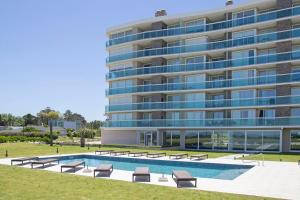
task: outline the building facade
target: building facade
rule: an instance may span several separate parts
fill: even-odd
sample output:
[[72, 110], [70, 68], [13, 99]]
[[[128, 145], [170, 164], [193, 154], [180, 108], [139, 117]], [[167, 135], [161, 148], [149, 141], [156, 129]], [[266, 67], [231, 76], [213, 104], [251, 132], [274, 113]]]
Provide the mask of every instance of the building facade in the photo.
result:
[[107, 32], [109, 39], [106, 45], [109, 55], [106, 62], [110, 72], [105, 76], [110, 88], [105, 92], [110, 104], [106, 108], [107, 120], [102, 131], [102, 144], [130, 144], [173, 147], [204, 150], [222, 151], [269, 152], [300, 152], [300, 0], [252, 0], [247, 4], [236, 6], [229, 0], [224, 8], [210, 12], [199, 12], [173, 16], [167, 16], [164, 10], [158, 11], [153, 18], [110, 28]]

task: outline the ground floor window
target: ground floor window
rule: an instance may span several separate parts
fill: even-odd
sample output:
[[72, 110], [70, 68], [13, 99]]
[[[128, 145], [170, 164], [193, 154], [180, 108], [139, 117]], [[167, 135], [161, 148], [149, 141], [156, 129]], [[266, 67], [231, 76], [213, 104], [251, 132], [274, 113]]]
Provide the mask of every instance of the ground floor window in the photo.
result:
[[290, 132], [290, 150], [293, 151], [300, 151], [300, 130], [294, 130]]
[[141, 131], [140, 133], [139, 131], [139, 135], [140, 143], [141, 145], [150, 146], [157, 146], [157, 132], [155, 131]]
[[180, 131], [167, 131], [163, 132], [163, 146], [167, 147], [180, 146]]
[[[220, 130], [204, 131], [200, 131], [195, 130], [191, 131], [185, 131], [185, 148], [190, 149], [214, 150], [245, 151], [262, 151], [279, 152], [281, 144], [281, 131], [274, 130], [274, 131], [269, 130], [263, 131], [246, 130], [238, 131], [226, 131]], [[299, 135], [298, 142], [300, 142], [300, 130]]]

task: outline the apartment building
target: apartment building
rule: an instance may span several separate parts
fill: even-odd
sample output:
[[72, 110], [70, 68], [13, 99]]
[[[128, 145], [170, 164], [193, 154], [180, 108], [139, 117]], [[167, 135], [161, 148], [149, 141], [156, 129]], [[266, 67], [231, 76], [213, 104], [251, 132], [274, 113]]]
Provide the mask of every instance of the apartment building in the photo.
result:
[[155, 17], [110, 28], [107, 32], [109, 39], [105, 45], [109, 55], [106, 62], [109, 72], [106, 77], [109, 87], [105, 93], [110, 102], [106, 107], [107, 120], [102, 131], [102, 144], [129, 144], [151, 146], [177, 147], [183, 149], [193, 149], [217, 151], [268, 152], [300, 152], [300, 0], [251, 0], [245, 5], [236, 5], [230, 0], [218, 10], [190, 13], [180, 15], [168, 16], [165, 10], [156, 11]]

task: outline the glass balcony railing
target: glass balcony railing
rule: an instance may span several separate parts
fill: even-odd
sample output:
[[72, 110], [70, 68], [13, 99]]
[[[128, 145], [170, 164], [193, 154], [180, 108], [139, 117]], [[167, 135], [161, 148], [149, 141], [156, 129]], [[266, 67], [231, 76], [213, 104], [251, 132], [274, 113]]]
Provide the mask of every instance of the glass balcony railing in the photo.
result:
[[189, 102], [191, 101], [167, 102], [152, 102], [134, 103], [130, 104], [112, 105], [106, 106], [106, 112], [115, 112], [145, 110], [158, 110], [181, 109], [203, 109], [207, 108], [234, 107], [260, 106], [277, 105], [300, 104], [300, 96], [279, 96], [277, 97], [267, 97], [240, 99], [235, 99], [213, 100], [199, 101], [195, 101]]
[[300, 58], [300, 51], [295, 51], [291, 52], [279, 53], [276, 54], [262, 55], [245, 58], [234, 59], [228, 60], [222, 60], [210, 62], [195, 63], [187, 64], [180, 64], [160, 66], [142, 67], [144, 68], [127, 69], [123, 70], [113, 71], [106, 75], [106, 79], [109, 80], [124, 77], [141, 75], [152, 74], [158, 74], [176, 72], [181, 72], [198, 71], [212, 69], [218, 69], [232, 67], [237, 67], [251, 65], [260, 64], [264, 64], [276, 62], [289, 61], [295, 60]]
[[112, 95], [132, 93], [151, 92], [173, 91], [186, 90], [201, 90], [205, 89], [234, 87], [251, 86], [256, 85], [273, 84], [293, 82], [296, 81], [300, 81], [300, 72], [298, 73], [293, 73], [280, 75], [266, 76], [262, 76], [250, 78], [232, 79], [212, 81], [196, 82], [186, 82], [159, 84], [140, 85], [131, 87], [119, 88], [111, 88], [106, 91], [106, 95]]
[[242, 46], [246, 45], [263, 43], [268, 42], [287, 39], [295, 38], [300, 37], [300, 28], [289, 30], [279, 32], [275, 32], [257, 35], [255, 36], [246, 37], [235, 39], [215, 42], [198, 44], [185, 46], [181, 46], [169, 47], [149, 49], [120, 54], [111, 56], [107, 58], [107, 63], [112, 62], [129, 59], [143, 57], [163, 55], [176, 54], [182, 53], [197, 52], [212, 50]]
[[299, 121], [300, 121], [300, 117], [280, 117], [278, 118], [258, 118], [236, 119], [227, 118], [221, 119], [173, 119], [161, 119], [157, 120], [153, 119], [149, 120], [142, 120], [110, 121], [106, 121], [104, 127], [115, 127], [113, 128], [122, 127], [158, 127], [166, 128], [169, 127], [246, 127], [244, 126], [251, 127], [261, 127], [266, 126], [270, 127], [275, 126], [279, 127], [284, 126], [300, 126]]
[[259, 14], [242, 18], [235, 19], [223, 21], [207, 24], [185, 27], [187, 26], [151, 31], [143, 32], [135, 34], [128, 35], [117, 38], [111, 39], [105, 43], [107, 47], [114, 45], [120, 44], [137, 40], [141, 40], [151, 38], [163, 37], [179, 35], [187, 34], [192, 33], [197, 33], [213, 31], [223, 29], [245, 25], [256, 23], [269, 21], [287, 17], [296, 16], [300, 14], [300, 6], [295, 6], [295, 7], [272, 11]]

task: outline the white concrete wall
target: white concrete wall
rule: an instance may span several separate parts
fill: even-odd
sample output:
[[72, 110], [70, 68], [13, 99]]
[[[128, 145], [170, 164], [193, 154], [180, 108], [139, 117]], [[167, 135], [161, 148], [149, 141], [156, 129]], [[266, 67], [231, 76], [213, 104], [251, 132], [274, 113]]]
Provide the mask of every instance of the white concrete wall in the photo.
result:
[[103, 130], [101, 132], [101, 144], [123, 144], [136, 145], [137, 143], [137, 135], [136, 131], [122, 130], [123, 131]]

